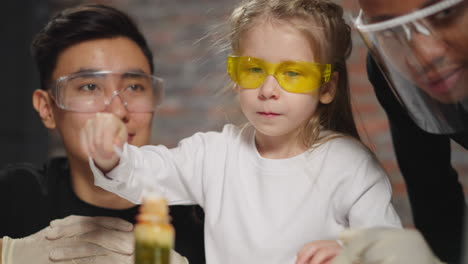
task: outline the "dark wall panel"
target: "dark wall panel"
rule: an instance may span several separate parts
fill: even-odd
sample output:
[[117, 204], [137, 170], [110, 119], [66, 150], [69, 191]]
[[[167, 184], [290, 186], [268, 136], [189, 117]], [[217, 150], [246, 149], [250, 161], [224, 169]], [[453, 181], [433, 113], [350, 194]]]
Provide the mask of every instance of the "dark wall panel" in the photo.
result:
[[9, 163], [22, 162], [40, 163], [47, 158], [48, 146], [48, 132], [42, 125], [32, 106], [32, 91], [39, 87], [38, 76], [30, 54], [30, 45], [33, 35], [46, 23], [48, 16], [48, 9], [46, 0], [23, 0], [21, 1], [3, 1], [0, 11], [0, 48], [0, 77], [1, 81], [0, 94], [0, 168]]

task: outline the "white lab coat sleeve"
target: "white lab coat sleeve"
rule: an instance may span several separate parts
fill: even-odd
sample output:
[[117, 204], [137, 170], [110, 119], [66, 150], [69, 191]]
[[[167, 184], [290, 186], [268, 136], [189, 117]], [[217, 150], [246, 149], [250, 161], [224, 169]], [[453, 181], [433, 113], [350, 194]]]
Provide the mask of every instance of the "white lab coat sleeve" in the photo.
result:
[[[133, 177], [136, 170], [133, 160], [139, 151], [137, 148], [126, 143], [123, 148], [123, 154], [117, 166], [110, 172], [106, 175], [97, 168], [92, 158], [89, 158], [89, 164], [94, 176], [94, 184], [108, 191], [116, 194], [123, 198], [128, 200], [135, 204], [140, 204], [145, 187], [144, 181], [147, 180], [142, 177], [138, 178]], [[135, 148], [132, 150], [128, 149]]]
[[[141, 203], [142, 196], [149, 191], [156, 192], [165, 196], [170, 204], [198, 204], [203, 205], [203, 187], [204, 177], [210, 174], [206, 165], [217, 161], [212, 157], [224, 157], [225, 148], [225, 141], [222, 133], [213, 132], [198, 133], [181, 141], [176, 148], [170, 149], [163, 146], [144, 146], [139, 148], [125, 143], [119, 164], [110, 172], [105, 175], [90, 161], [95, 180], [95, 185], [114, 193], [136, 204]], [[210, 151], [219, 155], [211, 155], [210, 159], [205, 157]]]

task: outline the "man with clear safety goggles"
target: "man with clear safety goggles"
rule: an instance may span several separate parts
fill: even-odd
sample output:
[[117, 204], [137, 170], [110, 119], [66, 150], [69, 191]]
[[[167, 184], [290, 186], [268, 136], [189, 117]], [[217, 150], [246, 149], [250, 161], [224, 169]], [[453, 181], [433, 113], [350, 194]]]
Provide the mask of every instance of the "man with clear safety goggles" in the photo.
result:
[[[50, 92], [53, 99], [61, 109], [76, 112], [92, 113], [104, 111], [117, 97], [129, 112], [142, 113], [151, 112], [155, 111], [162, 98], [163, 92], [163, 81], [159, 78], [142, 72], [136, 71], [121, 72], [117, 71], [82, 71], [58, 78], [51, 87]], [[117, 86], [117, 89], [112, 88]]]
[[440, 1], [424, 0], [359, 0], [360, 11], [355, 20], [355, 27], [368, 47], [372, 57], [368, 57], [368, 74], [379, 101], [385, 110], [389, 120], [395, 152], [401, 172], [405, 180], [412, 209], [415, 226], [421, 233], [414, 230], [372, 229], [362, 230], [350, 230], [342, 234], [342, 238], [345, 243], [345, 249], [334, 263], [438, 263], [438, 258], [449, 263], [467, 263], [465, 244], [463, 240], [465, 204], [463, 189], [451, 164], [450, 139], [468, 149], [468, 0], [444, 0]]
[[[41, 85], [33, 92], [32, 103], [45, 128], [55, 132], [64, 149], [64, 155], [50, 157], [41, 165], [22, 163], [10, 164], [0, 170], [0, 202], [2, 209], [0, 220], [0, 264], [101, 263], [134, 263], [134, 245], [133, 224], [139, 208], [120, 197], [95, 186], [88, 162], [89, 151], [80, 144], [81, 128], [96, 115], [118, 118], [124, 122], [128, 130], [127, 141], [136, 146], [142, 146], [150, 143], [153, 115], [162, 98], [162, 80], [152, 75], [154, 71], [153, 55], [144, 37], [137, 26], [127, 14], [110, 6], [95, 4], [87, 4], [65, 9], [55, 15], [34, 37], [31, 48], [33, 57], [38, 69]], [[174, 248], [190, 258], [204, 259], [202, 227], [192, 219], [196, 207], [170, 205], [174, 228], [186, 231], [178, 233]], [[187, 260], [172, 250], [170, 263], [187, 263]]]

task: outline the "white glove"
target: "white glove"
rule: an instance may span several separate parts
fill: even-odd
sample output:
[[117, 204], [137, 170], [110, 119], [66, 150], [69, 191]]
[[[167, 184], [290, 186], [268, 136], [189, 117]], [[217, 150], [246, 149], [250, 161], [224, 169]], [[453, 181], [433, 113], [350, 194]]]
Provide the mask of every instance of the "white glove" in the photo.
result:
[[434, 255], [420, 233], [415, 230], [391, 228], [370, 228], [368, 229], [353, 229], [343, 231], [340, 235], [340, 239], [344, 244], [344, 249], [335, 259], [333, 264], [349, 264], [353, 263], [368, 264], [377, 264], [381, 263], [388, 264], [437, 264], [441, 263]]
[[[134, 264], [134, 242], [133, 225], [126, 221], [118, 218], [106, 217], [96, 217], [70, 216], [60, 220], [55, 220], [50, 223], [51, 230], [47, 234], [47, 239], [60, 239], [65, 237], [74, 236], [77, 240], [87, 243], [80, 246], [79, 248], [75, 247], [64, 247], [54, 248], [50, 253], [50, 258], [55, 261], [65, 261], [74, 259], [73, 263], [82, 264], [80, 263], [118, 264]], [[187, 259], [176, 252], [172, 250], [170, 256], [171, 260], [171, 264], [188, 264]], [[85, 258], [87, 256], [93, 256]]]
[[[69, 247], [58, 249], [53, 250], [50, 255], [52, 260], [56, 261], [60, 261], [60, 263], [68, 263], [67, 261], [73, 260], [73, 264], [89, 264], [93, 263], [100, 264], [134, 264], [134, 254], [128, 255], [116, 252], [111, 250], [107, 250], [102, 247], [91, 244], [78, 248], [74, 247]], [[170, 264], [189, 264], [188, 260], [175, 251], [171, 249], [170, 260]], [[131, 239], [133, 242], [133, 235]], [[89, 255], [91, 257], [85, 257]]]
[[[30, 236], [20, 239], [12, 239], [8, 237], [3, 237], [2, 256], [2, 264], [27, 264], [31, 263], [40, 264], [50, 264], [59, 262], [61, 264], [89, 264], [93, 263], [106, 264], [133, 264], [134, 260], [134, 245], [133, 224], [118, 218], [106, 217], [69, 216], [67, 218], [52, 221], [48, 227]], [[187, 259], [183, 257], [173, 250], [171, 253], [171, 264], [188, 264]]]
[[[56, 247], [51, 250], [49, 256], [51, 260], [58, 261], [66, 261], [74, 259], [74, 263], [100, 263], [104, 264], [109, 263], [124, 263], [133, 264], [133, 259], [134, 245], [133, 224], [119, 218], [109, 217], [70, 216], [63, 219], [55, 220], [50, 223], [50, 228], [46, 235], [47, 239], [52, 240], [60, 240], [68, 237], [72, 237], [81, 243], [79, 247], [74, 246]], [[80, 258], [88, 257], [86, 260]], [[81, 261], [76, 260], [81, 259]]]
[[121, 219], [109, 217], [96, 217], [70, 216], [60, 220], [53, 220], [50, 226], [34, 234], [22, 239], [14, 239], [7, 237], [3, 237], [2, 254], [2, 264], [21, 264], [25, 263], [46, 264], [53, 263], [53, 261], [61, 261], [61, 263], [95, 263], [133, 263], [133, 225]]
[[189, 264], [189, 261], [184, 257], [180, 255], [180, 254], [173, 250], [171, 250], [170, 261], [171, 264]]

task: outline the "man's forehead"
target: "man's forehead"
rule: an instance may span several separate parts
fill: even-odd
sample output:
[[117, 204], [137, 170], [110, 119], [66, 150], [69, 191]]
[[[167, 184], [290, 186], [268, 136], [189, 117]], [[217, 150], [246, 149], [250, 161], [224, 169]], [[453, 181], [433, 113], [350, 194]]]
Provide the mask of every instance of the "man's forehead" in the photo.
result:
[[441, 0], [375, 0], [359, 0], [360, 7], [363, 11], [365, 19], [370, 23], [379, 22], [397, 17], [425, 7]]

